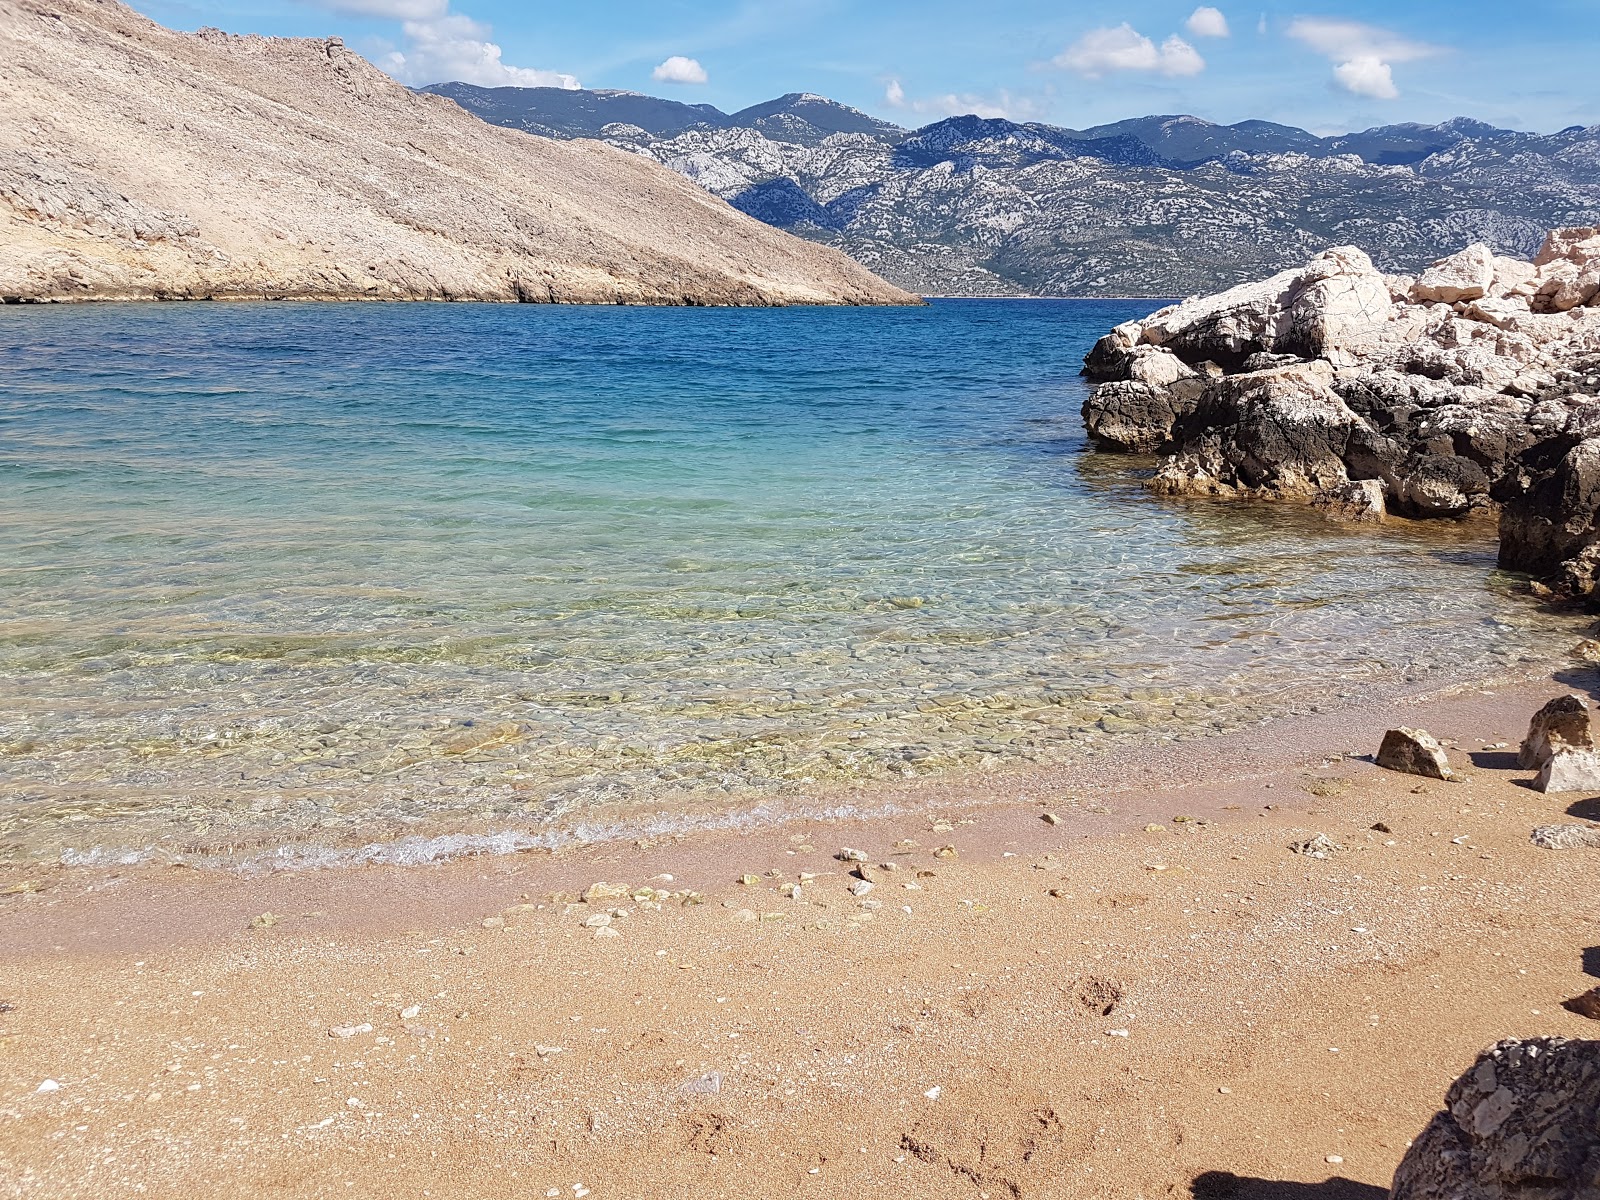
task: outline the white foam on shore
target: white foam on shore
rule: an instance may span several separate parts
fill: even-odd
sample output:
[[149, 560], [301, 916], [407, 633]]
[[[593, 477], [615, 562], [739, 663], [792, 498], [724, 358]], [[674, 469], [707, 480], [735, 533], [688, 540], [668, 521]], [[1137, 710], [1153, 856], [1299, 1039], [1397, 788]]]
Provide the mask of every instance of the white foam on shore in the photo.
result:
[[800, 820], [826, 821], [876, 819], [904, 813], [903, 806], [891, 803], [865, 807], [850, 805], [781, 807], [769, 804], [709, 817], [665, 813], [604, 823], [585, 823], [537, 832], [513, 829], [494, 833], [451, 833], [427, 837], [418, 835], [346, 848], [312, 845], [289, 845], [239, 858], [228, 856], [198, 856], [186, 859], [164, 853], [157, 848], [65, 850], [58, 860], [67, 867], [138, 866], [161, 860], [197, 868], [220, 870], [246, 875], [376, 866], [420, 867], [443, 864], [461, 858], [484, 856], [496, 857], [532, 851], [552, 851], [629, 840], [719, 832], [744, 833]]

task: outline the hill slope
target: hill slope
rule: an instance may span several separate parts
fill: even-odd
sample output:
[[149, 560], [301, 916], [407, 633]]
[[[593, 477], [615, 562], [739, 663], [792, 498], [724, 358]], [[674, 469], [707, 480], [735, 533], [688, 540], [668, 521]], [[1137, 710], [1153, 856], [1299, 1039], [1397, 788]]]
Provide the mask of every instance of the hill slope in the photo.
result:
[[807, 243], [749, 218], [647, 158], [593, 141], [550, 141], [487, 125], [444, 98], [415, 94], [387, 77], [339, 42], [175, 33], [110, 0], [0, 0], [0, 298], [19, 300], [167, 297], [417, 298], [658, 303], [898, 303], [912, 300], [834, 250]]

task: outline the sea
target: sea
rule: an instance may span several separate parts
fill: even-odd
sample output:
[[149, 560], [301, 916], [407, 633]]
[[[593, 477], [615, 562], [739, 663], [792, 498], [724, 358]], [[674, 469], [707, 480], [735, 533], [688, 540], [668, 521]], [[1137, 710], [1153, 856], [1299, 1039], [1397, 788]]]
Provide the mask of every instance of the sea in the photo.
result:
[[776, 819], [792, 805], [861, 802], [875, 783], [1081, 761], [1122, 748], [1172, 743], [1552, 661], [1576, 637], [1575, 619], [1543, 610], [1494, 567], [1493, 527], [1431, 523], [1341, 526], [1295, 506], [1158, 500], [1142, 487], [1150, 462], [1092, 451], [1081, 432], [1082, 357], [1099, 335], [1158, 302], [945, 300], [920, 308], [750, 309], [260, 303], [0, 308], [0, 863], [187, 863], [250, 870], [441, 859], [728, 820]]

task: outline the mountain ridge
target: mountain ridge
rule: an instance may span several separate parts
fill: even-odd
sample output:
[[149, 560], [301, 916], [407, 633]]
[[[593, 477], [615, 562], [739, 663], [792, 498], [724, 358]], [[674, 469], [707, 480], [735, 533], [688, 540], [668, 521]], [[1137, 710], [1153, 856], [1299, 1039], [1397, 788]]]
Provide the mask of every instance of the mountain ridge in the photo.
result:
[[[693, 121], [668, 135], [616, 124], [556, 136], [596, 138], [664, 164], [760, 220], [839, 248], [898, 285], [929, 295], [1168, 296], [1210, 292], [1283, 269], [1334, 245], [1366, 245], [1386, 272], [1412, 272], [1469, 242], [1483, 241], [1500, 253], [1527, 257], [1548, 229], [1600, 223], [1600, 127], [1570, 127], [1552, 135], [1506, 130], [1461, 117], [1436, 125], [1403, 123], [1325, 137], [1269, 121], [1249, 120], [1226, 126], [1182, 114], [1139, 117], [1080, 130], [962, 114], [907, 131], [856, 113], [871, 124], [864, 132], [828, 133], [846, 106], [791, 93], [782, 123], [735, 120], [736, 113]], [[476, 110], [487, 119], [525, 122], [539, 115], [529, 96], [510, 95], [517, 112], [481, 102]], [[807, 110], [831, 116], [819, 125], [804, 121]]]
[[[815, 93], [791, 93], [729, 113], [708, 104], [693, 104], [615, 89], [490, 88], [448, 81], [416, 90], [449, 97], [493, 123], [511, 126], [520, 116], [557, 131], [554, 136], [601, 136], [607, 121], [581, 120], [586, 98], [616, 101], [618, 110], [647, 106], [679, 118], [645, 123], [613, 117], [659, 137], [699, 127], [714, 129], [762, 128], [761, 122], [779, 113], [794, 114], [798, 108], [829, 114], [829, 126], [810, 122], [818, 134], [864, 132], [872, 136], [897, 140], [921, 136], [953, 122], [984, 121], [1048, 134], [1061, 142], [1089, 143], [1131, 136], [1173, 166], [1198, 166], [1241, 150], [1247, 153], [1305, 153], [1317, 158], [1353, 153], [1372, 165], [1408, 165], [1464, 140], [1549, 137], [1589, 127], [1574, 126], [1546, 135], [1495, 126], [1461, 115], [1436, 124], [1406, 121], [1320, 137], [1297, 127], [1254, 118], [1227, 124], [1188, 114], [1152, 114], [1078, 129], [1044, 122], [955, 114], [918, 127], [902, 127]], [[551, 117], [539, 122], [533, 113]]]

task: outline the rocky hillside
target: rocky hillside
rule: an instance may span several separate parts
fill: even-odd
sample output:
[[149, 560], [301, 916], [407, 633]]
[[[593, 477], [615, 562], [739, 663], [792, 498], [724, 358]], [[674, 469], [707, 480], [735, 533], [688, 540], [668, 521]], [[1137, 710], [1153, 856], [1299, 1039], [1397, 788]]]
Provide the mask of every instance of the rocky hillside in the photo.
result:
[[913, 301], [843, 255], [755, 221], [649, 159], [592, 141], [551, 141], [487, 125], [446, 99], [407, 91], [336, 40], [312, 41], [169, 32], [113, 0], [0, 0], [0, 298], [10, 300], [239, 297], [415, 298], [691, 304], [896, 303]]
[[[908, 132], [816, 96], [793, 95], [732, 115], [704, 106], [676, 105], [667, 116], [651, 107], [673, 103], [627, 93], [564, 93], [559, 101], [542, 97], [553, 89], [480, 89], [452, 83], [438, 88], [490, 122], [571, 137], [599, 138], [665, 164], [770, 224], [840, 248], [902, 286], [931, 294], [1174, 295], [1209, 291], [1293, 265], [1331, 244], [1362, 244], [1385, 271], [1412, 271], [1467, 242], [1482, 241], [1501, 254], [1532, 255], [1547, 228], [1600, 222], [1600, 127], [1535, 136], [1461, 119], [1436, 126], [1396, 125], [1328, 138], [1259, 120], [1224, 127], [1192, 117], [1148, 117], [1080, 130], [968, 116]], [[588, 115], [574, 120], [570, 110], [585, 103]]]
[[1152, 487], [1167, 495], [1306, 501], [1341, 519], [1379, 520], [1391, 513], [1415, 517], [1461, 517], [1474, 512], [1499, 513], [1502, 566], [1537, 576], [1542, 589], [1565, 596], [1600, 597], [1600, 227], [1552, 231], [1532, 262], [1498, 255], [1481, 242], [1433, 264], [1414, 277], [1386, 275], [1357, 247], [1328, 249], [1300, 268], [1167, 308], [1107, 333], [1086, 359], [1086, 373], [1101, 381], [1082, 409], [1089, 436], [1103, 449], [1160, 455]]

